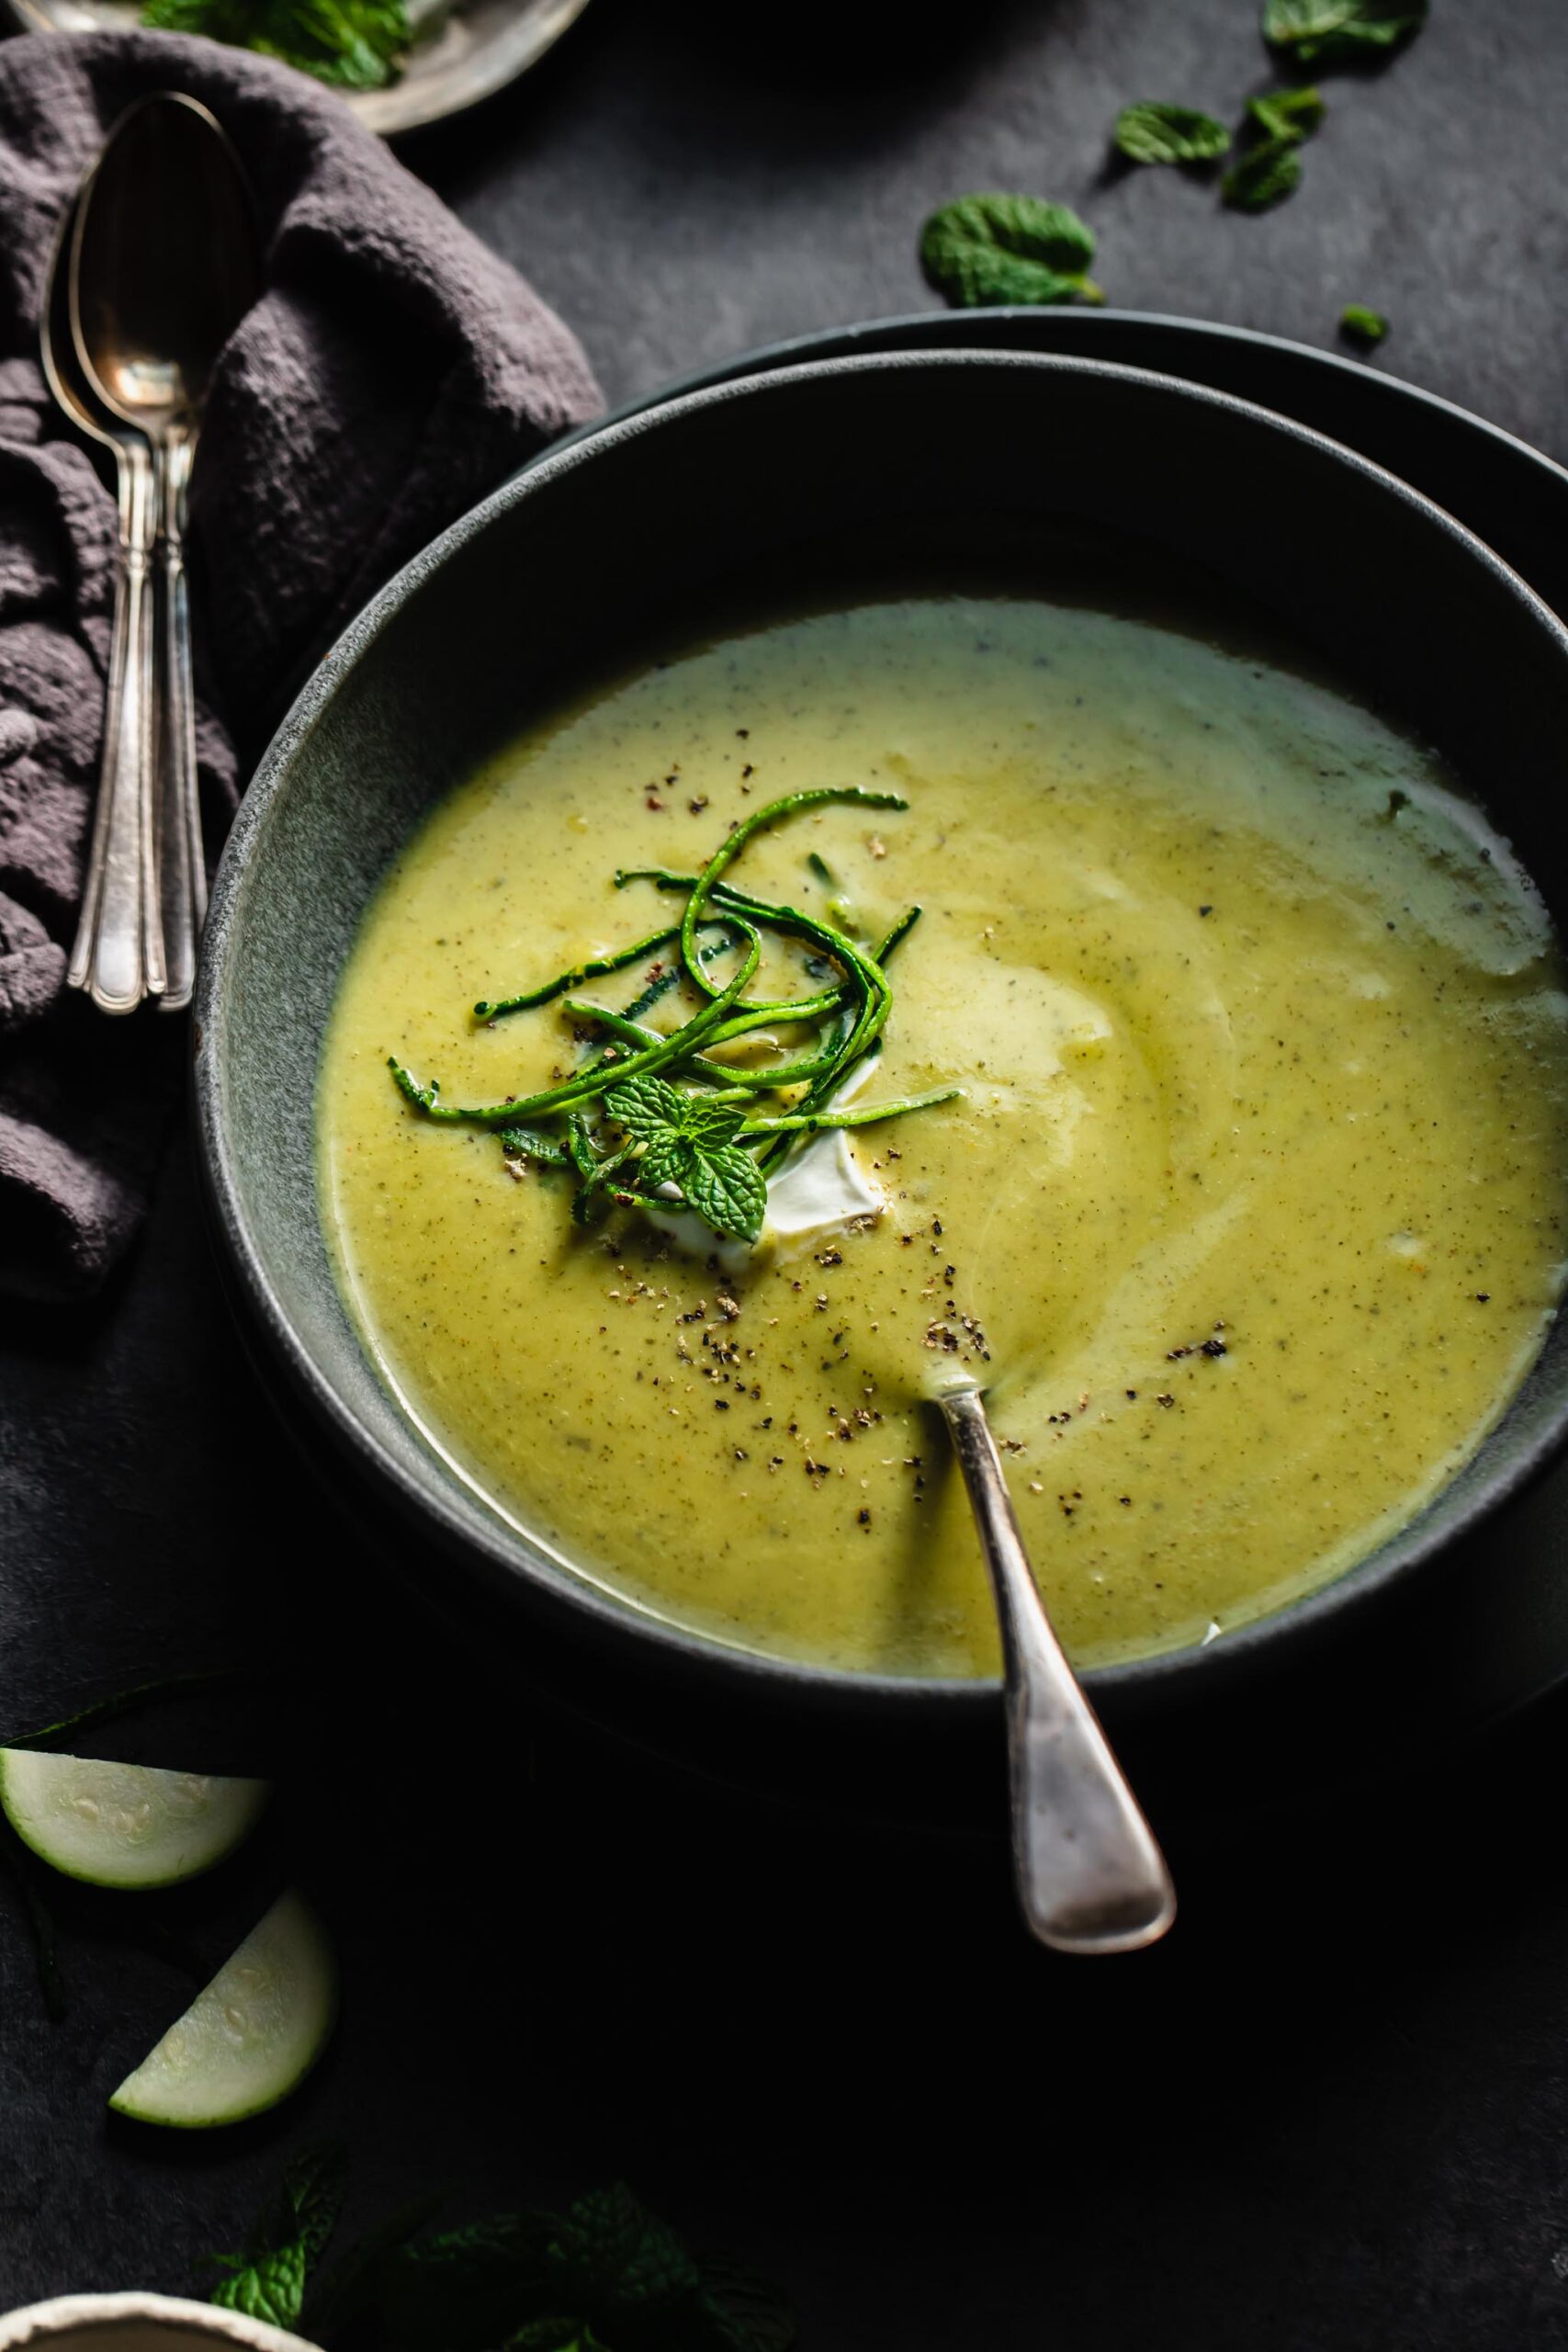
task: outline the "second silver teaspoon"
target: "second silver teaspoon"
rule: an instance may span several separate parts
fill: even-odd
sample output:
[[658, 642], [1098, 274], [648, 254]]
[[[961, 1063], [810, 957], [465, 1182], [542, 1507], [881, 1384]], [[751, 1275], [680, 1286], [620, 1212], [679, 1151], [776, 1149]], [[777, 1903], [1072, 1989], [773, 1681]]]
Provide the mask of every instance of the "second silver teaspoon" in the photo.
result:
[[[48, 276], [39, 324], [40, 357], [53, 398], [74, 424], [114, 452], [118, 481], [119, 547], [100, 775], [80, 917], [66, 978], [107, 1012], [126, 1013], [164, 985], [161, 962], [148, 971], [144, 917], [154, 887], [152, 566], [155, 530], [152, 456], [143, 435], [122, 424], [94, 399], [76, 356], [70, 319], [69, 260], [75, 217], [74, 201], [61, 225]], [[152, 924], [161, 954], [161, 924]]]
[[151, 446], [162, 558], [163, 608], [158, 855], [167, 987], [163, 1000], [170, 1010], [189, 1002], [207, 896], [198, 798], [185, 540], [186, 490], [206, 399], [219, 354], [260, 293], [260, 258], [250, 191], [233, 148], [210, 111], [185, 95], [167, 91], [139, 100], [118, 119], [80, 199], [72, 251], [71, 300], [74, 345], [89, 383], [117, 417], [145, 435]]
[[1140, 1950], [1163, 1937], [1176, 1917], [1176, 1893], [1161, 1851], [1052, 1628], [1029, 1566], [979, 1388], [970, 1384], [937, 1394], [977, 1524], [997, 1603], [1004, 1661], [1015, 1876], [1027, 1921], [1036, 1936], [1053, 1949], [1083, 1956]]

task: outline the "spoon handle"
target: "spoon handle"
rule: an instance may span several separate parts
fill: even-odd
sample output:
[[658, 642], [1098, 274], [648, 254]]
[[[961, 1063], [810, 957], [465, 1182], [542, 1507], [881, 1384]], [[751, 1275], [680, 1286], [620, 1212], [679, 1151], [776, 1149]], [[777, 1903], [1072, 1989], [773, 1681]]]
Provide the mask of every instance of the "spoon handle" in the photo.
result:
[[1160, 1939], [1175, 1918], [1175, 1892], [1162, 1854], [1050, 1623], [1028, 1563], [981, 1395], [971, 1389], [940, 1398], [976, 1519], [995, 1592], [1002, 1639], [1011, 1782], [1014, 1865], [1021, 1898], [1032, 1932], [1053, 1949], [1083, 1955], [1138, 1950]]
[[80, 921], [67, 977], [106, 1012], [131, 1012], [146, 994], [162, 989], [161, 953], [149, 969], [146, 894], [152, 886], [154, 854], [151, 787], [152, 753], [152, 667], [151, 570], [155, 526], [151, 451], [141, 438], [128, 435], [118, 446], [120, 548], [97, 804]]
[[160, 539], [162, 703], [160, 716], [160, 881], [168, 971], [163, 1008], [170, 1012], [188, 1005], [194, 988], [197, 951], [206, 910], [206, 879], [199, 810], [188, 593], [184, 542], [187, 487], [195, 436], [185, 433], [153, 444]]

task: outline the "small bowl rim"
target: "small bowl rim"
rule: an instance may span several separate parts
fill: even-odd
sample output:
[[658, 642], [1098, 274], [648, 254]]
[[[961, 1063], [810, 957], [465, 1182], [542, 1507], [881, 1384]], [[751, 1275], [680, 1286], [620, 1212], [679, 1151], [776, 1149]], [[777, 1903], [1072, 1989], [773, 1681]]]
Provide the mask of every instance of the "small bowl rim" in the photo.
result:
[[[289, 773], [344, 680], [431, 576], [500, 516], [611, 448], [709, 408], [837, 376], [992, 367], [1043, 375], [1111, 379], [1155, 402], [1174, 397], [1322, 452], [1457, 542], [1554, 641], [1568, 680], [1568, 628], [1513, 567], [1448, 510], [1356, 449], [1259, 403], [1161, 371], [1073, 355], [971, 346], [844, 354], [707, 384], [581, 427], [513, 474], [434, 538], [361, 607], [301, 687], [264, 753], [228, 835], [212, 890], [193, 1012], [196, 1130], [204, 1194], [250, 1308], [319, 1418], [342, 1444], [460, 1555], [478, 1555], [499, 1583], [524, 1583], [609, 1634], [730, 1682], [830, 1706], [992, 1710], [1000, 1677], [931, 1677], [863, 1671], [761, 1652], [661, 1618], [558, 1564], [499, 1518], [481, 1527], [455, 1508], [434, 1475], [412, 1476], [338, 1395], [299, 1340], [275, 1291], [245, 1214], [245, 1194], [227, 1137], [218, 1042], [247, 877]], [[1568, 1444], [1568, 1396], [1444, 1526], [1427, 1525], [1450, 1487], [1446, 1483], [1405, 1527], [1329, 1580], [1227, 1632], [1219, 1644], [1196, 1643], [1085, 1668], [1082, 1679], [1098, 1701], [1139, 1702], [1185, 1684], [1198, 1698], [1292, 1655], [1377, 1603], [1529, 1487]], [[1506, 1423], [1518, 1390], [1494, 1427]]]
[[139, 2324], [151, 2324], [209, 2341], [221, 2340], [248, 2348], [246, 2352], [316, 2352], [308, 2340], [225, 2307], [145, 2290], [73, 2293], [45, 2299], [0, 2316], [0, 2352], [24, 2352], [24, 2348], [77, 2330], [108, 2330]]

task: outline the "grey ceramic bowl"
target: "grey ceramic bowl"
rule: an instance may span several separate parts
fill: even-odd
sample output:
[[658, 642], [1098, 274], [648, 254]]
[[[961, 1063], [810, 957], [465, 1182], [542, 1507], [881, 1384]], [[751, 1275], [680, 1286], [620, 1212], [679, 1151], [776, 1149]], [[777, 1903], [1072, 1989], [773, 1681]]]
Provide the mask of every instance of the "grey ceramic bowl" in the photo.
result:
[[[536, 1659], [551, 1640], [624, 1686], [725, 1692], [822, 1720], [995, 1724], [993, 1687], [836, 1674], [756, 1658], [665, 1626], [573, 1578], [525, 1541], [433, 1453], [377, 1381], [336, 1295], [318, 1219], [311, 1155], [311, 1095], [322, 1030], [356, 922], [385, 866], [429, 806], [589, 663], [635, 656], [672, 606], [756, 585], [813, 541], [863, 548], [896, 537], [979, 555], [1089, 525], [1179, 554], [1231, 585], [1443, 750], [1492, 810], [1552, 900], [1565, 881], [1562, 748], [1568, 730], [1568, 635], [1512, 572], [1450, 517], [1375, 466], [1269, 413], [1172, 379], [1079, 360], [974, 350], [823, 361], [691, 395], [578, 440], [513, 481], [431, 548], [364, 611], [301, 695], [264, 761], [227, 845], [214, 896], [197, 1007], [197, 1096], [200, 1150], [220, 1249], [263, 1359], [329, 1446], [415, 1532], [412, 1573], [442, 1587], [458, 1613], [494, 1610]], [[1302, 1662], [1371, 1655], [1379, 1610], [1411, 1593], [1549, 1458], [1568, 1427], [1568, 1332], [1559, 1327], [1522, 1392], [1480, 1453], [1413, 1526], [1327, 1589], [1214, 1645], [1094, 1675], [1097, 1700], [1119, 1724], [1176, 1719]]]

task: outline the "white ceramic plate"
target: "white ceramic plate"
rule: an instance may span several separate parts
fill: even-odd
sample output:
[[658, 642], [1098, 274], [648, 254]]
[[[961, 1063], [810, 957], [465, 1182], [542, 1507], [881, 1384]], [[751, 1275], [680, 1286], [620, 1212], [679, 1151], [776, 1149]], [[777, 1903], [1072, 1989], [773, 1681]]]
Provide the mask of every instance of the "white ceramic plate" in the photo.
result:
[[[416, 4], [410, 7], [417, 36], [401, 78], [382, 90], [344, 94], [361, 120], [376, 132], [389, 137], [448, 117], [478, 103], [517, 77], [550, 48], [581, 12], [587, 0], [456, 0], [449, 12], [425, 34], [418, 33], [420, 18], [433, 14]], [[125, 28], [139, 17], [137, 0], [4, 0], [9, 14], [24, 30], [71, 32]]]

